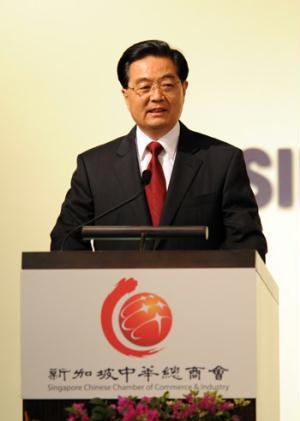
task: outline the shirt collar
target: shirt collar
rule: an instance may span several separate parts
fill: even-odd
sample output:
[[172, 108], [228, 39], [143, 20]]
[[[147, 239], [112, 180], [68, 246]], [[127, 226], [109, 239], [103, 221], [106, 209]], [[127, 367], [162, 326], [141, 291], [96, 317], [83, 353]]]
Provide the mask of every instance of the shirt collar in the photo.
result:
[[[176, 152], [179, 138], [180, 130], [180, 125], [178, 121], [173, 128], [166, 134], [162, 137], [157, 140], [163, 147], [169, 159], [174, 159]], [[136, 140], [138, 155], [140, 162], [144, 158], [147, 146], [153, 139], [149, 138], [137, 125], [136, 136]]]

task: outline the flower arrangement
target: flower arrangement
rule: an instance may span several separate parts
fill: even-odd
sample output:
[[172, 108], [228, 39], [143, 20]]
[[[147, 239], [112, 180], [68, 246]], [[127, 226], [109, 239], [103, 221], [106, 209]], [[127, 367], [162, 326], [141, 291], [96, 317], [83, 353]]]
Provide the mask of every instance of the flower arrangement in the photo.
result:
[[160, 397], [144, 397], [139, 399], [135, 397], [119, 397], [115, 403], [99, 399], [90, 400], [91, 414], [89, 415], [87, 407], [82, 403], [74, 403], [71, 407], [65, 408], [68, 413], [67, 421], [163, 421], [178, 420], [201, 421], [240, 421], [239, 417], [232, 412], [239, 407], [247, 406], [250, 402], [242, 399], [236, 400], [226, 400], [215, 391], [205, 393], [202, 398], [198, 396], [198, 392], [191, 391], [184, 399], [170, 399], [168, 391]]

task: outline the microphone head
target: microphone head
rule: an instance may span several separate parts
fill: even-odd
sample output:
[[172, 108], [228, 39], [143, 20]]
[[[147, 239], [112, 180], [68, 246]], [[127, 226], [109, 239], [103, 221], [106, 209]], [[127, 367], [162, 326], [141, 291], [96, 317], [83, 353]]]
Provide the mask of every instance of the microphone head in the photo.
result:
[[144, 170], [142, 174], [142, 182], [144, 186], [148, 185], [149, 184], [151, 180], [152, 172], [149, 170]]

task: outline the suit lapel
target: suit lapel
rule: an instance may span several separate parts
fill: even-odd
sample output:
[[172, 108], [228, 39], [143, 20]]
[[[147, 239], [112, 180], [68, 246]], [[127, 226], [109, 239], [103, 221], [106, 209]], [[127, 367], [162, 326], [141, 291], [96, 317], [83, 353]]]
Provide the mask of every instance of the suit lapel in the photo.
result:
[[[117, 149], [114, 167], [115, 172], [124, 193], [121, 200], [125, 200], [138, 193], [143, 188], [140, 173], [135, 142], [136, 128], [134, 127], [126, 137], [122, 140], [118, 149]], [[136, 225], [147, 225], [151, 224], [148, 208], [146, 201], [145, 195], [141, 194], [138, 198], [129, 204], [136, 218]]]
[[[160, 225], [164, 226], [171, 225], [174, 218], [190, 186], [203, 163], [201, 156], [201, 142], [199, 142], [199, 133], [197, 137], [180, 122], [181, 128], [176, 157], [161, 219]], [[135, 142], [136, 128], [134, 127], [131, 131], [121, 142], [116, 152], [116, 157], [114, 165], [114, 171], [124, 193], [120, 201], [132, 196], [142, 189], [142, 185]], [[151, 225], [151, 221], [145, 195], [142, 195], [130, 204], [131, 208], [136, 218], [136, 225]], [[156, 246], [161, 242], [158, 239]]]
[[188, 130], [181, 122], [180, 134], [176, 157], [168, 190], [166, 200], [161, 219], [160, 225], [171, 225], [174, 217], [184, 198], [187, 191], [203, 162], [203, 161], [199, 156], [200, 150], [200, 146], [199, 138], [196, 138], [192, 131]]

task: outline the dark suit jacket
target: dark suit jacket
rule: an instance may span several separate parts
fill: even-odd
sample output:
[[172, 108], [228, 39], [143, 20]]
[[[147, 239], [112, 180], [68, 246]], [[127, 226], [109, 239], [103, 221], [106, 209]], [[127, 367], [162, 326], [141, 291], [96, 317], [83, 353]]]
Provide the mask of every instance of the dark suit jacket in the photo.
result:
[[[161, 220], [161, 225], [207, 225], [209, 229], [209, 239], [183, 239], [161, 240], [156, 247], [160, 249], [234, 249], [246, 248], [258, 250], [263, 258], [267, 250], [266, 241], [263, 234], [256, 201], [250, 186], [242, 151], [229, 144], [189, 130], [181, 123], [177, 153]], [[68, 192], [56, 224], [51, 234], [51, 249], [55, 250], [60, 248], [64, 238], [72, 228], [117, 205], [142, 189], [141, 179], [135, 144], [135, 127], [128, 135], [94, 148], [78, 156], [77, 168], [72, 177], [71, 188]], [[113, 212], [95, 223], [99, 225], [151, 225], [150, 218], [145, 196], [142, 195], [133, 202]], [[77, 233], [66, 240], [65, 248], [71, 250], [90, 249], [89, 243], [83, 243]], [[96, 245], [96, 248], [136, 248], [135, 243], [106, 243]]]

